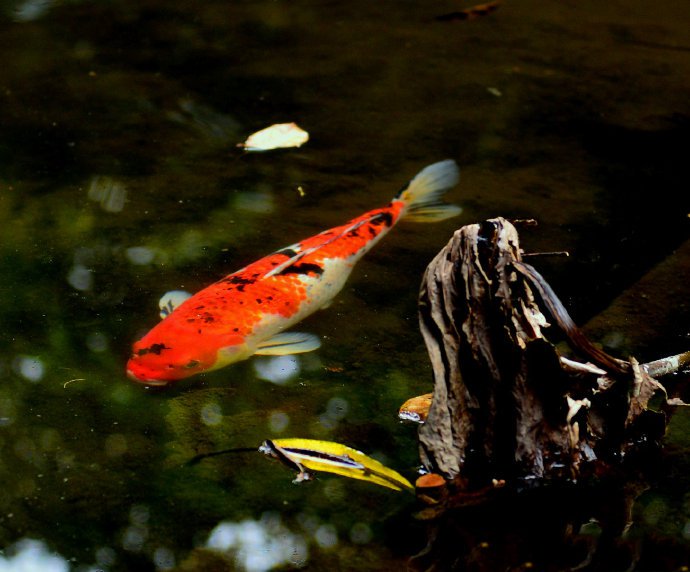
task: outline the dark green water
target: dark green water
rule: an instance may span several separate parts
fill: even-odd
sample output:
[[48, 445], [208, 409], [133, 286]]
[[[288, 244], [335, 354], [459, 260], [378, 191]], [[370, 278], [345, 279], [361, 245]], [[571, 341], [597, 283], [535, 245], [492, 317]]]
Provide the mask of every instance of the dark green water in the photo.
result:
[[[22, 558], [33, 558], [30, 570], [263, 570], [272, 566], [318, 570], [395, 570], [426, 545], [426, 529], [411, 517], [415, 501], [404, 494], [328, 475], [298, 487], [287, 470], [256, 453], [210, 459], [190, 468], [183, 464], [198, 452], [259, 445], [264, 438], [309, 437], [343, 442], [375, 456], [413, 480], [418, 462], [415, 428], [397, 423], [397, 408], [408, 397], [430, 391], [430, 370], [416, 320], [416, 296], [423, 268], [460, 225], [499, 215], [538, 218], [541, 225], [523, 236], [527, 250], [570, 250], [570, 259], [545, 259], [538, 264], [580, 324], [597, 315], [687, 239], [690, 208], [687, 155], [690, 132], [690, 3], [506, 2], [494, 14], [472, 21], [439, 21], [435, 17], [464, 7], [452, 2], [120, 2], [0, 2], [0, 493], [0, 570], [16, 570]], [[360, 263], [336, 303], [300, 326], [325, 340], [320, 351], [277, 366], [294, 372], [281, 384], [258, 379], [267, 359], [255, 359], [154, 392], [127, 380], [123, 370], [132, 341], [157, 322], [159, 296], [171, 289], [195, 290], [265, 254], [384, 204], [423, 166], [449, 156], [461, 164], [462, 182], [449, 198], [465, 207], [460, 218], [429, 226], [403, 223]], [[630, 532], [641, 555], [635, 569], [657, 572], [690, 566], [690, 447], [687, 416], [679, 415], [669, 437], [668, 470], [637, 500]], [[675, 284], [677, 295], [653, 313], [654, 337], [618, 349], [650, 359], [689, 349], [688, 284]], [[235, 145], [260, 128], [285, 121], [297, 121], [312, 137], [302, 149], [244, 155]], [[615, 334], [624, 341], [637, 327], [634, 311]], [[661, 288], [646, 293], [640, 305], [668, 294]]]

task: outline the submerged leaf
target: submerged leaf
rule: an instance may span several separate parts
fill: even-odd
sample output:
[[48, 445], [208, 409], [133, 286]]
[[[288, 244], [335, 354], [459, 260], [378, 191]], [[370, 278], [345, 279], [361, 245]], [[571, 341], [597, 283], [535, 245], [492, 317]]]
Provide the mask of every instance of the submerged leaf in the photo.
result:
[[239, 147], [243, 147], [247, 151], [262, 151], [280, 148], [298, 147], [307, 142], [309, 138], [309, 134], [300, 128], [294, 123], [275, 124], [259, 131], [253, 134], [243, 143], [238, 144]]
[[366, 481], [396, 490], [414, 491], [412, 484], [400, 474], [357, 450], [338, 443], [318, 440], [293, 438], [288, 439], [266, 440], [258, 450], [279, 460], [294, 470], [299, 471], [296, 481], [309, 480], [311, 476], [308, 470], [328, 472], [352, 478]]

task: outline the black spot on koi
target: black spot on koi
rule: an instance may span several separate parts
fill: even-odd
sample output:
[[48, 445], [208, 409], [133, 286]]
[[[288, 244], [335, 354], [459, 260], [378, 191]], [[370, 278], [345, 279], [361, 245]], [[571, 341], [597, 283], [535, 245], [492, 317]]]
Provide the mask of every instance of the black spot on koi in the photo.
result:
[[156, 355], [160, 355], [162, 351], [173, 349], [166, 346], [162, 343], [156, 343], [146, 348], [139, 349], [136, 353], [137, 356], [143, 356], [152, 353]]
[[281, 254], [287, 256], [288, 258], [292, 258], [296, 256], [298, 253], [294, 250], [290, 248], [286, 248], [276, 252], [275, 254]]
[[387, 212], [383, 212], [376, 215], [370, 219], [370, 223], [374, 225], [378, 225], [383, 224], [388, 227], [392, 226], [393, 218], [391, 214]]
[[289, 266], [282, 270], [279, 274], [282, 275], [292, 274], [307, 275], [311, 273], [318, 275], [323, 274], [324, 270], [321, 266], [311, 263], [300, 263], [296, 264], [293, 264]]
[[254, 278], [245, 278], [241, 276], [232, 275], [219, 280], [222, 282], [237, 285], [243, 285], [252, 284], [257, 280]]

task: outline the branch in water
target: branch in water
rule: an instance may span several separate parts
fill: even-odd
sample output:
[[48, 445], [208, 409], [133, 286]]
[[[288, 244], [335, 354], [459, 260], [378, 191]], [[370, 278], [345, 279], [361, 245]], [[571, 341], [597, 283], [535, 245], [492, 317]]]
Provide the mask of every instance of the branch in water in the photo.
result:
[[677, 372], [687, 366], [690, 366], [690, 351], [688, 351], [683, 353], [652, 361], [642, 365], [642, 367], [650, 377], [659, 377]]
[[549, 312], [567, 337], [572, 347], [579, 350], [589, 357], [596, 365], [613, 372], [620, 374], [624, 374], [630, 371], [630, 364], [624, 361], [616, 359], [594, 345], [588, 339], [575, 324], [560, 300], [550, 286], [538, 272], [531, 265], [517, 261], [513, 261], [513, 265], [524, 277], [528, 279], [538, 292]]

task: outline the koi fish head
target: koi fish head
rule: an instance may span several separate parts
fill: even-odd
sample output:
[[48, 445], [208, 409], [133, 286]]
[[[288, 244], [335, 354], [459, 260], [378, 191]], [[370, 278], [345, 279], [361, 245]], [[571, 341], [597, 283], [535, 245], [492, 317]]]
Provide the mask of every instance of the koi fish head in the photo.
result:
[[190, 345], [181, 340], [176, 340], [172, 342], [152, 342], [147, 337], [134, 344], [132, 354], [127, 364], [127, 376], [134, 380], [149, 385], [161, 386], [213, 368], [217, 359], [215, 351], [201, 350]]

